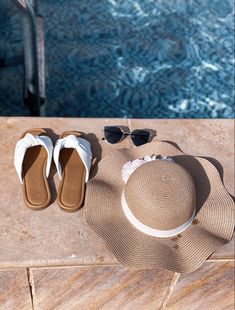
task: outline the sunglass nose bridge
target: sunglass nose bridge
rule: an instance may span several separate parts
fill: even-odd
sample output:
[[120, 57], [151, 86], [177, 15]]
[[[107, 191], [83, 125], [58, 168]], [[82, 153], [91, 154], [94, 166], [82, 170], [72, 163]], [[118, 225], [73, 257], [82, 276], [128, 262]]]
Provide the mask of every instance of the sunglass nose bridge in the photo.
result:
[[128, 127], [124, 126], [105, 126], [103, 132], [104, 130], [104, 135], [105, 137], [101, 140], [105, 140], [109, 143], [113, 144], [121, 142], [126, 136], [130, 136], [132, 142], [135, 146], [139, 146], [144, 144], [150, 141], [151, 134], [150, 130], [142, 129], [136, 129], [132, 131], [130, 131]]

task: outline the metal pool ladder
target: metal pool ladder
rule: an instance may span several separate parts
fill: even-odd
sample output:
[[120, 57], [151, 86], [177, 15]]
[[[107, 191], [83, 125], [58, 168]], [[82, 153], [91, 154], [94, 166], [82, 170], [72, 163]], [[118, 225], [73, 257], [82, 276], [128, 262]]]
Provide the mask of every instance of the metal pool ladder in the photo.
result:
[[39, 5], [38, 0], [10, 0], [15, 4], [18, 9], [19, 13], [21, 17], [23, 32], [24, 54], [24, 104], [28, 106], [29, 109], [32, 116], [44, 115], [46, 97], [45, 84], [45, 49], [44, 26], [44, 21], [42, 17], [39, 13]]

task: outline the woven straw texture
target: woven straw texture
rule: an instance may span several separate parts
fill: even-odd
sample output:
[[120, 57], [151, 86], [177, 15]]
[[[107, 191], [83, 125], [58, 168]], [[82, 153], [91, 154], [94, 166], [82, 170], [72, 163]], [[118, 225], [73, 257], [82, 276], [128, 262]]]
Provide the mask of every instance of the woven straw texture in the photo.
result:
[[[85, 204], [87, 222], [92, 228], [105, 242], [108, 247], [114, 254], [120, 263], [136, 269], [165, 268], [177, 272], [190, 272], [196, 269], [220, 246], [231, 240], [234, 227], [234, 214], [235, 209], [233, 200], [224, 187], [219, 174], [215, 167], [207, 159], [186, 155], [175, 147], [168, 143], [159, 141], [147, 144], [137, 148], [119, 150], [103, 158], [99, 164], [97, 175], [88, 182]], [[179, 235], [171, 238], [155, 238], [140, 232], [126, 218], [121, 206], [121, 196], [125, 186], [121, 173], [123, 165], [127, 162], [152, 154], [172, 157], [177, 164], [181, 166], [179, 170], [186, 176], [187, 181], [185, 187], [192, 195], [188, 194], [191, 198], [186, 197], [183, 206], [191, 206], [193, 202], [189, 199], [196, 201], [196, 215], [191, 226]], [[167, 215], [159, 214], [158, 226], [161, 221]], [[166, 189], [168, 205], [170, 200], [169, 189]], [[136, 193], [130, 195], [139, 195], [140, 190], [136, 189]], [[161, 227], [168, 228], [167, 223], [163, 223]], [[174, 198], [172, 194], [172, 206], [174, 206]], [[194, 184], [196, 198], [192, 198], [194, 193]], [[185, 221], [180, 219], [179, 224]], [[184, 181], [180, 180], [181, 186]]]
[[148, 162], [134, 171], [128, 180], [124, 190], [126, 201], [131, 211], [138, 220], [145, 225], [155, 229], [166, 230], [173, 229], [181, 225], [191, 218], [194, 210], [196, 194], [194, 182], [187, 170], [175, 163], [157, 160], [157, 161]]

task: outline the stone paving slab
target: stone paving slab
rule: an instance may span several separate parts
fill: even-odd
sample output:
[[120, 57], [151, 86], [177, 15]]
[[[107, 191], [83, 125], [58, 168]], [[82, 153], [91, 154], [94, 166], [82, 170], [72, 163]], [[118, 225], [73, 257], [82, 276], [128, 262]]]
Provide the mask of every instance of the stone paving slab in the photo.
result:
[[15, 310], [17, 309], [22, 310], [33, 310], [28, 279], [27, 273], [27, 269], [19, 269], [17, 270], [0, 270], [0, 310]]
[[129, 310], [133, 309], [144, 310], [146, 309], [151, 310], [159, 309], [162, 303], [173, 276], [173, 272], [166, 270], [140, 270], [136, 271], [120, 266], [95, 266], [91, 267], [78, 267], [64, 268], [42, 269], [31, 269], [33, 288], [33, 294], [34, 310], [63, 310], [68, 309], [105, 310], [116, 309]]
[[[1, 136], [0, 157], [0, 268], [51, 266], [70, 266], [104, 264], [117, 264], [116, 260], [103, 243], [88, 226], [84, 217], [84, 209], [72, 214], [65, 213], [58, 208], [56, 201], [48, 208], [39, 212], [34, 212], [26, 208], [22, 198], [21, 187], [16, 175], [13, 165], [13, 157], [15, 145], [18, 139], [26, 129], [40, 127], [52, 129], [51, 133], [55, 140], [64, 130], [78, 130], [84, 132], [92, 144], [93, 152], [98, 161], [103, 156], [116, 149], [126, 147], [132, 147], [129, 136], [118, 145], [110, 145], [102, 140], [103, 135], [102, 130], [104, 125], [119, 125], [128, 126], [132, 129], [137, 128], [150, 128], [158, 131], [155, 139], [172, 141], [178, 144], [182, 150], [188, 153], [215, 158], [217, 161], [213, 160], [220, 169], [227, 189], [232, 193], [234, 187], [233, 162], [234, 155], [233, 150], [233, 120], [136, 120], [114, 119], [73, 119], [51, 118], [0, 118], [0, 132]], [[218, 259], [232, 259], [232, 242], [213, 255]], [[58, 176], [52, 168], [51, 180], [53, 196], [55, 201]]]
[[218, 310], [225, 309], [230, 310], [234, 309], [234, 262], [205, 262], [200, 268], [192, 273], [181, 275], [176, 285], [173, 290], [168, 302], [167, 301], [166, 310], [188, 309], [193, 310], [203, 309], [214, 310]]

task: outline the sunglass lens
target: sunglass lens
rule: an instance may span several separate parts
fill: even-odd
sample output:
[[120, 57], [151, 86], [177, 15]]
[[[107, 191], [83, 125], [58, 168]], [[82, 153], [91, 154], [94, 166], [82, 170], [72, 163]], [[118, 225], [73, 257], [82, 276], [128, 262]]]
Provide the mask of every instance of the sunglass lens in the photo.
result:
[[145, 130], [134, 130], [131, 134], [131, 138], [133, 142], [136, 146], [139, 146], [148, 142], [150, 137], [150, 132], [149, 132]]
[[111, 126], [105, 126], [104, 129], [104, 133], [106, 141], [112, 144], [118, 143], [122, 138], [123, 137], [123, 133], [121, 129], [119, 127]]

